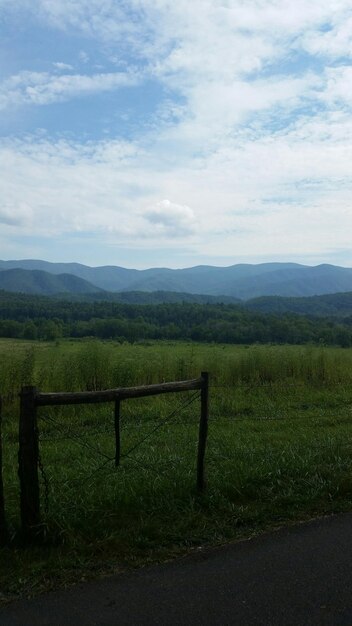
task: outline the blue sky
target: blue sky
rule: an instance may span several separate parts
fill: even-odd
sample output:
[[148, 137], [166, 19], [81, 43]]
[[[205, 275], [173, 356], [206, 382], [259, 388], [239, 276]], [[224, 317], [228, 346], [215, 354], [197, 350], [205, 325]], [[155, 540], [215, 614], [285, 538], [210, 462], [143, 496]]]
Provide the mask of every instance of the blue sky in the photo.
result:
[[352, 189], [352, 10], [350, 0], [311, 1], [291, 0], [123, 0], [0, 0], [0, 158], [1, 164], [0, 223], [0, 258], [44, 258], [51, 261], [77, 261], [91, 265], [113, 264], [140, 268], [154, 266], [184, 267], [203, 263], [225, 265], [241, 262], [294, 261], [311, 265], [328, 262], [352, 267], [350, 236], [352, 229], [351, 193]]

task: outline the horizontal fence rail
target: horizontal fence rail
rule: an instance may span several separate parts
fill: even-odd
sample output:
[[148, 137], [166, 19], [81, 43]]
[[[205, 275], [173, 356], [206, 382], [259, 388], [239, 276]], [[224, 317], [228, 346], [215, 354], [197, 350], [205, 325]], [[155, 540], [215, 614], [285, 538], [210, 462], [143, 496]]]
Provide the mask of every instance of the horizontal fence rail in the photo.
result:
[[185, 381], [170, 382], [145, 386], [125, 387], [100, 391], [93, 391], [70, 393], [65, 392], [61, 393], [41, 393], [33, 390], [36, 406], [43, 406], [84, 404], [88, 404], [108, 402], [118, 400], [137, 398], [163, 394], [167, 393], [182, 392], [194, 390], [201, 390], [204, 385], [204, 378], [202, 377], [196, 379]]
[[109, 402], [115, 402], [114, 418], [115, 438], [115, 467], [120, 465], [120, 405], [122, 400], [172, 393], [200, 390], [201, 407], [199, 425], [197, 460], [197, 474], [196, 485], [199, 492], [203, 491], [205, 486], [205, 478], [204, 465], [208, 427], [209, 381], [209, 376], [207, 372], [202, 372], [200, 377], [192, 380], [168, 382], [143, 386], [123, 387], [98, 391], [93, 391], [69, 393], [64, 392], [56, 393], [42, 393], [35, 387], [23, 387], [20, 396], [19, 451], [19, 469], [20, 489], [21, 523], [23, 536], [30, 540], [40, 536], [41, 528], [39, 480], [38, 471], [40, 464], [38, 428], [37, 423], [37, 408], [47, 406], [59, 406], [83, 404], [95, 404]]

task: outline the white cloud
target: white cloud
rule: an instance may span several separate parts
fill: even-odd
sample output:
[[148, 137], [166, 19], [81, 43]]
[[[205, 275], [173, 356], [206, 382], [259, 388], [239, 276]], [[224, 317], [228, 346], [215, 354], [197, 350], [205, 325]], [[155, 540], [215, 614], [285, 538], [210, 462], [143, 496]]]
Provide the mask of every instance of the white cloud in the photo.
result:
[[322, 100], [330, 105], [351, 106], [352, 104], [352, 65], [347, 66], [342, 66], [331, 68], [327, 68], [326, 73], [326, 84], [325, 89], [322, 94]]
[[82, 49], [79, 53], [79, 57], [80, 61], [84, 63], [88, 63], [90, 59], [88, 54], [84, 51]]
[[33, 213], [31, 208], [25, 202], [18, 201], [18, 204], [14, 205], [0, 205], [0, 224], [7, 226], [26, 227], [30, 224]]
[[80, 31], [86, 36], [116, 43], [123, 39], [126, 45], [136, 42], [139, 34], [143, 33], [143, 27], [135, 20], [129, 19], [129, 3], [121, 3], [114, 0], [78, 0], [74, 3], [70, 0], [34, 0], [33, 9], [38, 17], [61, 29], [74, 29]]
[[154, 237], [156, 233], [172, 237], [182, 237], [194, 233], [195, 227], [195, 218], [194, 211], [189, 207], [185, 205], [179, 205], [166, 199], [157, 203], [153, 206], [147, 208], [143, 215], [146, 220], [152, 225]]
[[74, 67], [70, 64], [65, 63], [61, 62], [54, 62], [53, 65], [55, 68], [61, 71], [65, 71], [65, 70], [69, 71], [73, 71], [74, 69]]
[[[232, 260], [234, 254], [244, 259], [259, 253], [264, 257], [327, 254], [333, 247], [348, 249], [352, 222], [350, 207], [351, 184], [350, 165], [352, 158], [352, 121], [348, 114], [322, 112], [314, 118], [306, 117], [286, 128], [264, 136], [253, 136], [252, 130], [228, 137], [218, 150], [199, 160], [196, 156], [184, 163], [160, 155], [159, 162], [164, 167], [155, 168], [156, 153], [129, 142], [93, 142], [84, 146], [74, 143], [37, 140], [3, 142], [0, 154], [0, 164], [3, 175], [1, 195], [8, 206], [18, 206], [23, 199], [34, 209], [30, 228], [20, 228], [18, 232], [45, 237], [56, 237], [63, 233], [97, 233], [120, 246], [151, 248], [167, 246], [174, 250], [181, 241], [196, 255], [205, 251], [209, 257], [220, 256]], [[160, 201], [160, 196], [173, 199]]]
[[44, 72], [34, 72], [24, 71], [5, 80], [0, 86], [0, 111], [15, 105], [29, 104], [34, 105], [46, 105], [54, 102], [61, 101], [91, 93], [114, 90], [123, 87], [135, 85], [139, 80], [136, 75], [118, 72], [114, 73], [104, 73], [89, 75], [72, 74], [54, 75]]
[[188, 74], [233, 76], [243, 72], [260, 69], [263, 65], [280, 57], [292, 47], [303, 47], [314, 54], [350, 54], [351, 46], [351, 6], [349, 0], [331, 0], [327, 3], [320, 0], [239, 0], [177, 0], [129, 0], [123, 3], [111, 0], [42, 0], [14, 0], [6, 5], [15, 9], [29, 6], [37, 19], [66, 31], [79, 32], [116, 50], [120, 49], [128, 51], [130, 57], [136, 54], [151, 64], [162, 74], [184, 73], [183, 80], [187, 80]]
[[[30, 233], [45, 236], [66, 232], [101, 233], [120, 246], [178, 246], [181, 238], [192, 251], [231, 258], [236, 254], [244, 258], [260, 251], [263, 256], [328, 253], [332, 248], [349, 249], [352, 218], [350, 209], [352, 144], [351, 100], [352, 70], [346, 60], [351, 54], [352, 17], [350, 0], [233, 0], [129, 0], [125, 2], [106, 0], [33, 0], [32, 11], [45, 24], [61, 29], [67, 36], [82, 35], [93, 41], [102, 55], [126, 68], [125, 72], [87, 75], [21, 71], [3, 83], [0, 93], [0, 108], [23, 104], [47, 104], [90, 93], [106, 91], [152, 79], [168, 89], [167, 101], [161, 102], [156, 116], [139, 129], [139, 141], [99, 141], [83, 144], [34, 138], [3, 142], [0, 154], [3, 178], [1, 195], [9, 207], [18, 207], [24, 198], [33, 211]], [[95, 62], [94, 54], [87, 43], [87, 50], [75, 53], [82, 63]], [[61, 63], [56, 63], [57, 70], [68, 71]], [[311, 70], [304, 69], [308, 57]], [[131, 68], [142, 67], [138, 74]]]
[[332, 58], [347, 57], [351, 57], [352, 53], [352, 24], [351, 5], [347, 10], [341, 12], [336, 15], [331, 14], [331, 20], [326, 29], [308, 31], [303, 38], [303, 46], [309, 53]]

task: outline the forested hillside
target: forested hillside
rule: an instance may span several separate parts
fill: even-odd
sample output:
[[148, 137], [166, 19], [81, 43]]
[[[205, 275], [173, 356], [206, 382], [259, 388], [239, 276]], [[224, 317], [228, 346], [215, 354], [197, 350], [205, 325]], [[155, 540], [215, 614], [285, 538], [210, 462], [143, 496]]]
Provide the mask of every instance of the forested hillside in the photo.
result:
[[273, 296], [262, 297], [250, 300], [245, 303], [246, 308], [264, 313], [294, 313], [313, 316], [333, 316], [344, 317], [352, 315], [352, 291], [346, 293], [326, 294], [326, 295], [296, 298], [290, 297], [289, 298]]
[[17, 292], [29, 294], [50, 295], [60, 293], [76, 294], [95, 293], [101, 290], [87, 281], [72, 274], [66, 274], [54, 275], [44, 271], [38, 270], [28, 270], [15, 268], [7, 270], [0, 270], [0, 289], [12, 292]]
[[249, 344], [254, 342], [269, 343], [267, 342], [298, 344], [310, 342], [346, 346], [352, 346], [352, 315], [341, 320], [330, 317], [313, 318], [289, 313], [281, 315], [270, 315], [246, 310], [243, 306], [227, 304], [167, 303], [156, 305], [130, 305], [106, 301], [84, 302], [61, 300], [37, 296], [30, 296], [0, 292], [0, 336], [5, 337], [56, 339], [62, 337], [93, 337], [131, 341], [163, 339], [175, 340], [182, 339], [198, 341]]

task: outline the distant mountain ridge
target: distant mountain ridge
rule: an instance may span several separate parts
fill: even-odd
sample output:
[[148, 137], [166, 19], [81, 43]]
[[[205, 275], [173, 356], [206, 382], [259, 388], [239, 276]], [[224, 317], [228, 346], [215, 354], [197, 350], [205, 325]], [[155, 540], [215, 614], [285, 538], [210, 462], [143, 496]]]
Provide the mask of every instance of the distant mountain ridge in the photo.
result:
[[75, 294], [85, 294], [101, 292], [102, 290], [86, 281], [71, 274], [63, 274], [55, 275], [39, 270], [29, 270], [15, 268], [7, 270], [0, 270], [0, 289], [11, 292], [16, 292], [34, 295]]
[[[255, 265], [239, 264], [227, 267], [199, 266], [182, 269], [154, 268], [143, 270], [129, 269], [116, 266], [91, 267], [77, 263], [52, 263], [40, 260], [14, 260], [12, 261], [0, 261], [0, 288], [9, 289], [1, 284], [1, 276], [4, 271], [15, 269], [46, 272], [54, 276], [68, 274], [87, 282], [87, 286], [77, 285], [78, 293], [91, 293], [101, 290], [117, 292], [180, 292], [186, 294], [193, 294], [215, 296], [227, 296], [238, 299], [246, 300], [263, 296], [278, 296], [295, 297], [310, 296], [352, 291], [352, 268], [346, 268], [325, 264], [312, 267], [293, 263], [267, 263]], [[66, 287], [62, 292], [66, 292], [70, 288]]]

